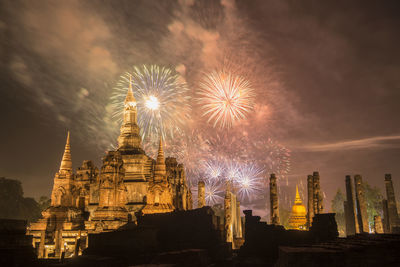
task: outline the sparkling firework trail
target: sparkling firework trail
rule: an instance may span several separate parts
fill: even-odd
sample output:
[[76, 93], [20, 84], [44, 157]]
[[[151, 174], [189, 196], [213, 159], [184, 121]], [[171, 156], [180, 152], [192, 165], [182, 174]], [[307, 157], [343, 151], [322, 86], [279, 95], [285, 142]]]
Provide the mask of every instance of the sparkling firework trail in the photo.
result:
[[239, 173], [238, 177], [234, 181], [234, 186], [237, 190], [237, 194], [241, 201], [249, 201], [253, 200], [259, 196], [263, 191], [264, 169], [260, 168], [254, 164], [247, 164], [240, 167]]
[[284, 146], [270, 138], [266, 138], [268, 139], [264, 139], [257, 141], [253, 142], [251, 150], [260, 155], [261, 156], [254, 156], [254, 158], [259, 164], [261, 166], [266, 169], [267, 173], [274, 173], [278, 175], [278, 177], [282, 178], [290, 172], [290, 157], [291, 151]]
[[200, 83], [200, 89], [198, 93], [198, 102], [203, 110], [203, 116], [208, 116], [208, 122], [212, 122], [215, 128], [218, 124], [220, 128], [228, 128], [232, 127], [234, 123], [240, 120], [245, 119], [247, 114], [252, 110], [254, 102], [255, 94], [248, 81], [239, 76], [226, 72], [219, 72], [215, 71], [205, 76]]
[[[205, 165], [207, 161], [212, 158], [212, 154], [210, 152], [210, 147], [201, 132], [194, 130], [190, 132], [186, 131], [186, 133], [180, 132], [174, 133], [174, 138], [171, 138], [165, 141], [164, 146], [164, 151], [166, 156], [175, 157], [179, 163], [183, 163], [185, 169], [189, 184], [197, 184], [197, 179], [204, 178]], [[154, 158], [156, 157], [158, 149], [158, 141], [154, 142], [144, 142], [144, 149], [148, 155]]]
[[224, 165], [219, 162], [215, 161], [206, 161], [204, 165], [204, 171], [206, 178], [215, 180], [223, 178], [222, 176], [224, 171]]
[[135, 66], [132, 72], [128, 72], [122, 75], [111, 98], [113, 110], [113, 117], [120, 120], [122, 117], [121, 113], [123, 109], [124, 98], [129, 87], [130, 75], [132, 78], [132, 86], [138, 109], [138, 121], [141, 132], [142, 139], [152, 141], [157, 140], [161, 135], [165, 141], [176, 132], [180, 132], [185, 124], [187, 120], [191, 110], [189, 102], [188, 89], [186, 84], [180, 76], [169, 68], [153, 65], [149, 66], [145, 66], [139, 67]]
[[205, 181], [205, 194], [206, 204], [210, 206], [220, 203], [222, 203], [223, 199], [223, 196], [224, 192], [223, 187], [220, 181], [212, 179], [209, 179]]

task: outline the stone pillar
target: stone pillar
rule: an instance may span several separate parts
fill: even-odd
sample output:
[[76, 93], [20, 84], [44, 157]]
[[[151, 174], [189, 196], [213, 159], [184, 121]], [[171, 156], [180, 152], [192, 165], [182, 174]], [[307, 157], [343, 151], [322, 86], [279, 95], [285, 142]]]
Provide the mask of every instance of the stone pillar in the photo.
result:
[[393, 232], [393, 228], [399, 225], [399, 218], [397, 210], [397, 205], [392, 181], [391, 174], [385, 174], [385, 183], [387, 199], [388, 212], [389, 218], [388, 222], [390, 227], [390, 231]]
[[202, 208], [202, 207], [206, 206], [205, 195], [205, 185], [204, 181], [199, 181], [198, 184], [198, 208]]
[[374, 218], [374, 230], [376, 234], [380, 234], [384, 233], [382, 222], [381, 216], [377, 215], [375, 215]]
[[275, 175], [276, 174], [271, 174], [270, 177], [270, 212], [271, 224], [277, 225], [280, 224], [279, 211], [278, 191], [277, 186], [277, 179]]
[[386, 199], [383, 199], [382, 202], [382, 206], [384, 218], [383, 221], [384, 232], [387, 233], [391, 233], [390, 224], [389, 214], [388, 207], [388, 203]]
[[231, 196], [231, 192], [227, 191], [225, 195], [224, 202], [224, 226], [225, 232], [226, 242], [232, 242], [233, 244], [233, 232], [232, 213], [232, 209], [231, 200], [232, 200]]
[[368, 220], [367, 207], [366, 203], [365, 196], [364, 188], [362, 183], [362, 179], [361, 175], [356, 175], [354, 176], [355, 184], [356, 197], [357, 205], [357, 213], [359, 228], [360, 233], [364, 232], [369, 233], [369, 224]]
[[237, 238], [241, 238], [243, 237], [242, 234], [242, 223], [240, 213], [241, 215], [240, 210], [240, 203], [238, 200], [236, 203], [236, 210], [237, 208], [236, 212], [237, 226], [237, 231], [236, 236]]
[[60, 258], [61, 254], [61, 250], [63, 245], [62, 242], [62, 231], [60, 230], [56, 230], [55, 233], [55, 256], [56, 258]]
[[344, 212], [345, 220], [345, 232], [346, 236], [349, 236], [354, 234], [351, 230], [351, 223], [349, 219], [348, 218], [350, 217], [349, 212], [348, 202], [345, 200], [343, 203]]
[[38, 258], [44, 258], [45, 256], [45, 239], [46, 231], [44, 230], [41, 231], [41, 236], [40, 241], [38, 253]]
[[322, 194], [320, 188], [320, 177], [319, 172], [313, 172], [313, 195], [314, 193], [313, 200], [314, 210], [314, 214], [318, 214], [323, 213], [323, 199]]
[[352, 183], [350, 175], [346, 175], [345, 181], [346, 187], [346, 196], [347, 202], [346, 200], [347, 210], [348, 208], [347, 213], [345, 217], [346, 223], [346, 233], [348, 236], [351, 235], [355, 235], [358, 231], [354, 201], [354, 196]]
[[307, 224], [308, 228], [311, 227], [312, 223], [312, 220], [314, 216], [314, 204], [313, 198], [314, 200], [313, 181], [313, 177], [312, 175], [308, 175], [307, 180], [307, 189], [308, 197], [307, 206], [308, 210], [307, 217]]

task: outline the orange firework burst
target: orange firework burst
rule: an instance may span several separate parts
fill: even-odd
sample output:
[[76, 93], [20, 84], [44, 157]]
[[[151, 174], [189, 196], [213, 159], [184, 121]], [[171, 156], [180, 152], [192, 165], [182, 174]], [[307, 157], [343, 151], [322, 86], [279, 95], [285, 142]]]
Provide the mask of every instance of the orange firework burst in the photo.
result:
[[245, 119], [250, 110], [252, 110], [255, 96], [254, 91], [248, 81], [242, 77], [225, 72], [219, 72], [215, 71], [205, 76], [204, 77], [200, 84], [198, 103], [202, 105], [203, 112], [203, 116], [208, 116], [208, 122], [213, 122], [214, 127], [218, 125], [222, 128], [229, 128], [236, 122], [240, 120]]

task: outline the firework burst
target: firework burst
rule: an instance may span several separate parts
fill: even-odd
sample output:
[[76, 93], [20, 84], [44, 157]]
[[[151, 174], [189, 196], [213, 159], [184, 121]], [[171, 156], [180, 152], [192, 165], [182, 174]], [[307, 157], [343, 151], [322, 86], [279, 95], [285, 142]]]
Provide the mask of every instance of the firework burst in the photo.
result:
[[187, 85], [177, 73], [168, 68], [154, 65], [139, 67], [135, 66], [132, 72], [127, 72], [121, 76], [119, 81], [111, 98], [113, 110], [113, 117], [117, 119], [121, 119], [122, 108], [127, 91], [129, 87], [130, 77], [132, 78], [132, 86], [138, 109], [138, 121], [141, 132], [142, 140], [157, 140], [161, 135], [165, 140], [175, 132], [179, 132], [185, 124], [190, 113], [190, 106]]
[[262, 153], [262, 157], [255, 157], [260, 166], [266, 169], [267, 173], [274, 173], [281, 177], [287, 175], [290, 171], [290, 157], [291, 153], [290, 150], [278, 142], [270, 138], [257, 141], [251, 143], [253, 151], [258, 154]]
[[212, 179], [209, 179], [205, 181], [205, 194], [206, 204], [210, 206], [220, 203], [222, 203], [224, 190], [222, 185], [220, 181]]
[[225, 169], [223, 163], [216, 161], [206, 161], [204, 165], [204, 173], [206, 177], [206, 178], [214, 180], [223, 179], [223, 176], [222, 176]]
[[254, 91], [248, 81], [241, 77], [227, 72], [219, 72], [215, 71], [205, 76], [204, 77], [200, 84], [200, 89], [198, 93], [198, 102], [203, 110], [203, 116], [208, 116], [208, 122], [213, 122], [214, 127], [218, 125], [221, 128], [230, 128], [236, 122], [246, 118], [246, 116], [253, 107], [254, 98], [255, 96]]
[[241, 166], [237, 177], [234, 181], [234, 185], [237, 191], [237, 194], [241, 201], [249, 201], [254, 199], [258, 197], [263, 191], [263, 180], [264, 169], [260, 168], [254, 164], [248, 164]]

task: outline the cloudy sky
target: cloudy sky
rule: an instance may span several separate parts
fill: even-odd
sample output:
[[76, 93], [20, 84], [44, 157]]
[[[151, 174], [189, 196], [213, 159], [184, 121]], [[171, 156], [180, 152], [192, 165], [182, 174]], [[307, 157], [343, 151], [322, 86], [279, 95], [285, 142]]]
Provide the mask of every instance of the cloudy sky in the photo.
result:
[[[53, 177], [59, 166], [67, 130], [71, 131], [73, 166], [78, 167], [84, 159], [92, 159], [99, 166], [110, 139], [116, 138], [114, 129], [104, 121], [113, 87], [121, 75], [134, 65], [157, 64], [176, 70], [186, 81], [191, 91], [195, 93], [201, 74], [227, 66], [250, 81], [257, 95], [252, 114], [229, 133], [250, 132], [254, 139], [272, 138], [291, 150], [291, 166], [286, 189], [294, 194], [294, 185], [305, 182], [306, 175], [318, 170], [321, 175], [321, 185], [329, 203], [338, 188], [344, 188], [345, 174], [362, 174], [364, 180], [383, 189], [384, 173], [392, 173], [396, 190], [400, 194], [400, 48], [400, 5], [398, 1], [244, 1], [121, 1], [4, 1], [0, 2], [0, 126], [0, 176], [22, 180], [26, 196], [50, 195]], [[193, 119], [195, 126], [207, 124], [194, 108]], [[205, 125], [206, 130], [212, 135], [214, 127]]]

